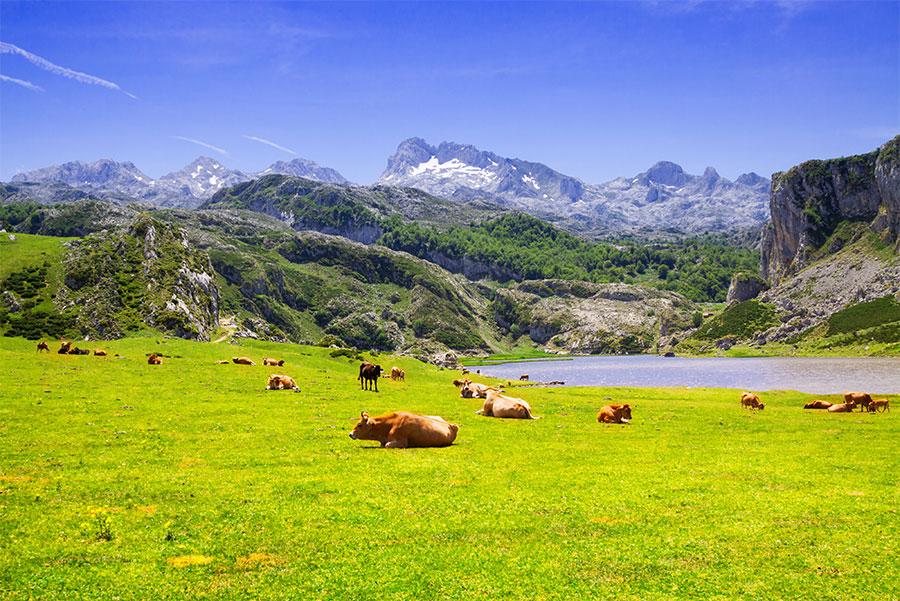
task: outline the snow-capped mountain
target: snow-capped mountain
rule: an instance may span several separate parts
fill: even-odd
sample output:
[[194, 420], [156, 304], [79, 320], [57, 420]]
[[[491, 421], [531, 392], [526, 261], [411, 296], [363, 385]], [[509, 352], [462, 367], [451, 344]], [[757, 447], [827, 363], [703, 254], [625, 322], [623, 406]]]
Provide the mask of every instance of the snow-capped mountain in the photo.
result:
[[[239, 171], [229, 169], [216, 160], [202, 155], [180, 170], [163, 176], [155, 182], [160, 198], [160, 204], [167, 206], [174, 205], [194, 208], [221, 189], [251, 179], [251, 176]], [[196, 198], [196, 203], [190, 200]], [[179, 202], [182, 198], [185, 202]]]
[[17, 174], [11, 180], [17, 187], [21, 196], [42, 202], [56, 202], [61, 199], [91, 197], [118, 202], [142, 201], [161, 206], [171, 207], [196, 208], [221, 189], [273, 173], [292, 175], [329, 183], [348, 183], [341, 174], [334, 170], [304, 159], [298, 159], [288, 162], [278, 161], [260, 173], [247, 173], [229, 168], [217, 160], [202, 155], [180, 170], [165, 175], [155, 180], [144, 174], [132, 163], [102, 159], [91, 163], [75, 161]]
[[338, 172], [331, 168], [321, 166], [315, 162], [305, 159], [296, 159], [289, 161], [278, 161], [274, 163], [266, 169], [256, 174], [256, 177], [272, 174], [278, 174], [305, 178], [326, 183], [341, 184], [348, 184], [349, 182]]
[[633, 178], [619, 178], [603, 184], [590, 184], [558, 172], [540, 163], [506, 158], [466, 145], [444, 142], [435, 147], [419, 138], [411, 138], [401, 143], [378, 182], [384, 185], [414, 187], [435, 195], [461, 201], [478, 198], [491, 201], [563, 223], [574, 229], [599, 232], [646, 229], [698, 232], [759, 225], [767, 219], [769, 180], [753, 173], [742, 175], [735, 183], [723, 178], [711, 166], [700, 176], [688, 174], [676, 163], [661, 162]]

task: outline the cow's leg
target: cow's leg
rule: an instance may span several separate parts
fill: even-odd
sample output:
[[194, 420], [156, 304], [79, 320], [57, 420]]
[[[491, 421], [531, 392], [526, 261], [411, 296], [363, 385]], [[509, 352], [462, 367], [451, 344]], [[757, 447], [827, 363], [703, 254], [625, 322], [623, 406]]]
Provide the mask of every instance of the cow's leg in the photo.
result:
[[374, 391], [377, 392], [378, 392], [377, 380], [377, 376], [374, 380], [373, 378], [374, 387]]
[[399, 437], [395, 438], [389, 439], [385, 446], [387, 448], [396, 448], [398, 449], [407, 448], [408, 444], [408, 440], [403, 437]]

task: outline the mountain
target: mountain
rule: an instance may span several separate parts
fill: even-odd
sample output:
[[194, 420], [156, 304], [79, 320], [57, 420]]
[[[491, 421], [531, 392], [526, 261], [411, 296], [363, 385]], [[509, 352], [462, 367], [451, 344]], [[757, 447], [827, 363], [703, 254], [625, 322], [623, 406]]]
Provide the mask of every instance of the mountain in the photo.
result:
[[340, 173], [333, 169], [327, 167], [323, 167], [312, 161], [305, 159], [295, 159], [290, 161], [277, 161], [264, 170], [256, 174], [257, 177], [273, 174], [277, 174], [304, 178], [326, 183], [341, 184], [350, 184]]
[[699, 176], [687, 174], [678, 164], [663, 161], [632, 178], [620, 178], [601, 184], [590, 184], [556, 171], [541, 163], [505, 158], [469, 145], [444, 142], [435, 147], [420, 138], [411, 138], [400, 144], [379, 180], [384, 185], [415, 187], [436, 195], [463, 202], [475, 199], [484, 199], [554, 221], [571, 229], [592, 233], [632, 231], [643, 229], [662, 231], [704, 232], [758, 226], [765, 222], [768, 180], [753, 173], [745, 174], [733, 182], [723, 178], [711, 167]]
[[3, 198], [7, 200], [32, 200], [44, 203], [51, 203], [93, 198], [124, 204], [137, 201], [165, 207], [196, 208], [220, 190], [266, 175], [278, 173], [301, 176], [313, 180], [332, 183], [349, 183], [336, 171], [304, 159], [296, 159], [289, 162], [278, 161], [259, 173], [248, 173], [228, 168], [219, 161], [202, 155], [180, 170], [165, 175], [155, 180], [147, 176], [132, 163], [102, 159], [91, 163], [74, 161], [17, 174], [3, 190]]

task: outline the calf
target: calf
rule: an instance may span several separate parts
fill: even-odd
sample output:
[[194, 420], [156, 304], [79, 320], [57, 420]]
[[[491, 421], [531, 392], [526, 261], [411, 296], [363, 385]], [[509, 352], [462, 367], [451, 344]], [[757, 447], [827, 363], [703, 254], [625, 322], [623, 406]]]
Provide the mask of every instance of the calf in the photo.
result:
[[890, 411], [890, 404], [888, 399], [884, 398], [885, 399], [876, 399], [872, 400], [868, 407], [868, 411], [873, 413], [877, 411], [880, 412]]
[[147, 361], [149, 365], [161, 365], [162, 361], [162, 357], [154, 353], [149, 355]]
[[632, 417], [630, 404], [611, 404], [601, 408], [597, 416], [597, 420], [599, 423], [622, 424], [627, 424], [631, 421]]
[[854, 401], [851, 401], [840, 404], [833, 404], [827, 408], [828, 412], [835, 413], [852, 412], [856, 405]]
[[759, 397], [755, 394], [748, 392], [744, 392], [741, 396], [741, 403], [742, 407], [748, 408], [752, 410], [763, 410], [765, 406], [762, 402], [761, 404]]
[[57, 352], [59, 353], [57, 354], [68, 354], [71, 348], [72, 343], [69, 341], [62, 341], [60, 347]]
[[250, 365], [252, 366], [256, 364], [250, 358], [246, 357], [233, 357], [231, 361], [235, 364], [244, 365]]
[[804, 409], [827, 409], [833, 405], [832, 403], [826, 401], [820, 400], [815, 400], [811, 402], [804, 405]]
[[48, 345], [45, 341], [41, 340], [37, 345], [37, 352], [41, 352], [44, 351], [49, 352], [50, 350]]
[[296, 392], [300, 392], [300, 388], [296, 384], [295, 380], [290, 376], [275, 374], [269, 376], [267, 383], [266, 390], [292, 390]]
[[103, 357], [107, 356], [107, 352], [103, 349], [94, 349], [94, 355], [97, 356]]
[[521, 374], [519, 378], [520, 381], [528, 381], [529, 379], [529, 375], [527, 374]]
[[501, 392], [498, 388], [479, 383], [476, 383], [466, 380], [460, 391], [460, 396], [463, 398], [486, 398], [489, 392]]
[[868, 407], [872, 400], [870, 395], [868, 393], [858, 392], [845, 392], [843, 395], [845, 402], [853, 402], [860, 407], [861, 412], [868, 409]]
[[522, 399], [506, 396], [494, 390], [490, 390], [486, 395], [482, 409], [475, 413], [489, 417], [521, 419], [537, 419], [533, 415], [530, 405]]
[[443, 447], [450, 446], [457, 436], [458, 425], [449, 423], [439, 416], [424, 416], [406, 412], [395, 412], [372, 418], [366, 412], [362, 412], [358, 423], [349, 436], [352, 440], [377, 440], [383, 448]]
[[263, 359], [263, 366], [284, 366], [285, 361], [267, 357]]
[[390, 377], [392, 381], [405, 381], [405, 370], [395, 366], [391, 368]]
[[364, 361], [359, 368], [358, 380], [361, 385], [361, 389], [369, 391], [374, 383], [374, 391], [378, 393], [377, 381], [384, 369], [379, 365], [372, 364]]

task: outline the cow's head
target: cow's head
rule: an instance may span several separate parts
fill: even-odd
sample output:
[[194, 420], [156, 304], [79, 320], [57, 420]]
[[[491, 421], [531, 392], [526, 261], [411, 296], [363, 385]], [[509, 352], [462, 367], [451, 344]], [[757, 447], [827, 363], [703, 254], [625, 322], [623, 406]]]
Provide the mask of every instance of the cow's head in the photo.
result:
[[624, 421], [630, 421], [632, 418], [631, 408], [630, 404], [623, 404], [619, 410], [620, 418]]
[[356, 440], [371, 440], [373, 433], [375, 421], [370, 418], [367, 412], [363, 411], [360, 416], [360, 420], [349, 435], [350, 438]]
[[758, 409], [761, 410], [763, 410], [765, 408], [765, 404], [761, 403], [758, 404]]

